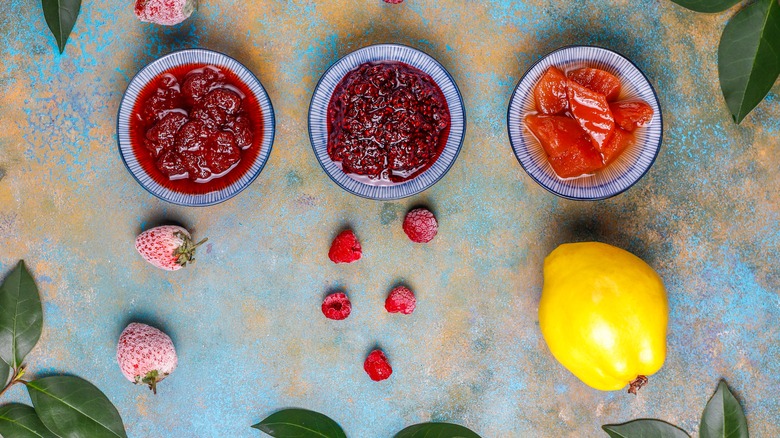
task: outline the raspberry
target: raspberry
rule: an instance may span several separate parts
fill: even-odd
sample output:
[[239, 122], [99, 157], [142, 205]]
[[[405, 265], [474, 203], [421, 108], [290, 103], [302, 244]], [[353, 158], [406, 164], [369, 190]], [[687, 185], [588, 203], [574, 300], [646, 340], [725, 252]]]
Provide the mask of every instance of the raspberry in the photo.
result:
[[416, 299], [413, 292], [405, 286], [398, 286], [392, 290], [386, 300], [385, 305], [387, 312], [392, 313], [410, 314], [415, 310], [416, 304]]
[[346, 294], [340, 292], [328, 295], [323, 302], [322, 307], [322, 312], [328, 319], [337, 320], [342, 320], [347, 318], [351, 312], [351, 304]]
[[362, 249], [354, 233], [350, 230], [346, 230], [339, 234], [334, 240], [329, 251], [329, 258], [335, 263], [351, 263], [360, 259], [362, 254]]
[[420, 243], [425, 243], [429, 242], [436, 236], [438, 229], [438, 224], [436, 218], [429, 210], [422, 208], [418, 208], [410, 211], [406, 216], [403, 223], [403, 227], [404, 231], [413, 242]]
[[371, 379], [375, 381], [380, 381], [389, 378], [392, 373], [392, 369], [385, 355], [381, 350], [378, 349], [371, 352], [366, 359], [364, 363], [364, 369]]
[[383, 0], [386, 2], [384, 3], [395, 4], [399, 4], [403, 2], [405, 0]]

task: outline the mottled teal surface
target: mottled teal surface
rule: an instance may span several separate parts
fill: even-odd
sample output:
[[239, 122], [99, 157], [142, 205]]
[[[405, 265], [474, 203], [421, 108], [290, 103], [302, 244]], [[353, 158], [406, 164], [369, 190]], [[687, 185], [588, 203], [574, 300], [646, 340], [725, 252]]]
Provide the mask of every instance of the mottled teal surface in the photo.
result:
[[[715, 15], [692, 14], [666, 0], [518, 1], [407, 1], [399, 7], [373, 1], [204, 1], [193, 19], [170, 29], [138, 22], [129, 2], [86, 1], [64, 55], [58, 55], [36, 0], [0, 1], [0, 169], [0, 276], [24, 258], [37, 279], [44, 305], [45, 329], [39, 345], [27, 359], [32, 376], [73, 372], [97, 384], [118, 407], [131, 437], [250, 437], [262, 434], [248, 427], [280, 408], [294, 406], [321, 411], [339, 422], [350, 437], [388, 437], [411, 423], [442, 419], [466, 425], [485, 437], [604, 436], [599, 425], [656, 416], [696, 433], [700, 413], [720, 378], [725, 378], [743, 402], [754, 437], [780, 437], [780, 330], [779, 210], [780, 102], [777, 85], [763, 104], [738, 127], [731, 122], [717, 83], [717, 42], [731, 12]], [[128, 80], [145, 64], [174, 49], [202, 46], [232, 55], [259, 75], [276, 109], [278, 133], [267, 167], [251, 187], [225, 204], [201, 209], [176, 207], [157, 200], [138, 186], [122, 165], [114, 138], [116, 111]], [[450, 71], [463, 93], [469, 123], [463, 149], [453, 169], [436, 186], [414, 198], [388, 203], [371, 202], [344, 193], [321, 171], [308, 142], [306, 119], [309, 99], [318, 78], [340, 55], [379, 41], [403, 43], [430, 53]], [[506, 106], [517, 80], [536, 59], [561, 45], [593, 43], [620, 51], [638, 64], [656, 86], [664, 111], [666, 131], [660, 156], [646, 177], [626, 193], [601, 203], [579, 203], [556, 198], [534, 183], [523, 171], [510, 150], [505, 125]], [[539, 333], [537, 314], [544, 256], [560, 243], [596, 239], [631, 250], [656, 268], [667, 284], [671, 310], [667, 362], [636, 398], [623, 392], [600, 392], [586, 387], [554, 360]], [[133, 319], [153, 323], [171, 334], [179, 354], [179, 369], [160, 385], [158, 396], [123, 379], [115, 360], [115, 345], [122, 328]], [[209, 241], [195, 266], [173, 273], [155, 270], [134, 251], [133, 240], [142, 229], [167, 221], [179, 221]], [[430, 205], [440, 219], [440, 233], [430, 245], [412, 245], [400, 230], [404, 212], [418, 204]], [[352, 265], [333, 265], [326, 257], [329, 241], [344, 226], [352, 226], [362, 242], [365, 258]], [[402, 280], [418, 293], [419, 307], [412, 316], [387, 315], [382, 307], [387, 290]], [[353, 316], [342, 322], [327, 321], [318, 310], [322, 296], [336, 288], [346, 290], [353, 302]], [[375, 384], [361, 370], [365, 354], [377, 344], [385, 350], [395, 371], [389, 380]], [[27, 401], [22, 387], [14, 387], [1, 401]]]

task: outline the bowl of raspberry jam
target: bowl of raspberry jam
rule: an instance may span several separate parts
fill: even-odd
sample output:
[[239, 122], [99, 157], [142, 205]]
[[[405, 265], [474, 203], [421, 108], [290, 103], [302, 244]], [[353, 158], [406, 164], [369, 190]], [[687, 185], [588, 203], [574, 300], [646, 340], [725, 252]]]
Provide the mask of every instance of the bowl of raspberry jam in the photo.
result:
[[321, 78], [313, 94], [309, 112], [309, 130], [311, 143], [318, 161], [328, 176], [343, 189], [358, 196], [379, 200], [399, 199], [417, 194], [432, 186], [445, 175], [454, 163], [461, 148], [465, 132], [465, 111], [458, 87], [446, 69], [431, 56], [410, 47], [394, 44], [380, 44], [362, 48], [343, 57], [330, 67]]
[[252, 183], [262, 171], [270, 153], [274, 136], [274, 113], [266, 91], [251, 71], [237, 61], [221, 53], [203, 49], [189, 49], [171, 53], [156, 60], [142, 69], [130, 82], [121, 102], [118, 115], [117, 132], [120, 154], [127, 168], [142, 187], [162, 200], [184, 206], [207, 206], [222, 202], [236, 195]]
[[558, 49], [543, 57], [530, 68], [520, 80], [510, 101], [507, 118], [509, 138], [516, 157], [529, 176], [547, 190], [561, 197], [576, 200], [599, 200], [609, 198], [628, 190], [648, 172], [660, 150], [663, 131], [662, 113], [656, 93], [650, 81], [635, 64], [618, 52], [595, 46], [571, 46]]

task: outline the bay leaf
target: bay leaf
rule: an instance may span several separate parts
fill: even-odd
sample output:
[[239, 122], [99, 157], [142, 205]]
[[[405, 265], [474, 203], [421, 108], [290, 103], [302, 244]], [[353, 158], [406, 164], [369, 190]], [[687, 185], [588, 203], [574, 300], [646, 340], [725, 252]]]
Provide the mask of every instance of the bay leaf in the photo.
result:
[[480, 438], [480, 436], [466, 427], [449, 423], [431, 422], [433, 423], [423, 423], [410, 426], [397, 433], [394, 438]]
[[740, 2], [742, 0], [671, 0], [675, 3], [688, 9], [698, 12], [710, 13], [721, 12], [726, 10]]
[[14, 369], [20, 367], [27, 354], [31, 351], [38, 341], [42, 331], [43, 318], [39, 293], [33, 279], [21, 260], [15, 268], [6, 278], [0, 287], [0, 358]]
[[612, 438], [690, 438], [686, 432], [675, 426], [660, 420], [652, 419], [639, 419], [620, 424], [605, 425], [601, 428]]
[[733, 395], [725, 382], [721, 380], [715, 393], [707, 404], [703, 413], [700, 425], [700, 438], [745, 438], [749, 437], [747, 422], [741, 405]]
[[276, 412], [252, 427], [276, 438], [347, 438], [343, 430], [335, 421], [323, 414], [308, 410], [296, 408], [291, 408]]
[[63, 52], [66, 44], [74, 26], [80, 11], [81, 0], [41, 0], [45, 19], [50, 30], [54, 36], [61, 54]]
[[127, 438], [124, 426], [119, 413], [115, 407], [99, 389], [87, 381], [77, 377], [69, 376], [53, 376], [31, 381], [26, 384], [30, 398], [40, 419], [47, 428], [59, 437], [64, 438]]
[[735, 122], [739, 123], [765, 98], [780, 74], [780, 3], [776, 0], [759, 0], [747, 6], [733, 17], [726, 26], [721, 37], [718, 53], [718, 66], [721, 89]]
[[0, 389], [4, 388], [9, 381], [11, 371], [10, 367], [4, 360], [0, 359]]
[[32, 407], [25, 405], [16, 403], [12, 403], [0, 407], [0, 436], [11, 438], [56, 438], [43, 424]]

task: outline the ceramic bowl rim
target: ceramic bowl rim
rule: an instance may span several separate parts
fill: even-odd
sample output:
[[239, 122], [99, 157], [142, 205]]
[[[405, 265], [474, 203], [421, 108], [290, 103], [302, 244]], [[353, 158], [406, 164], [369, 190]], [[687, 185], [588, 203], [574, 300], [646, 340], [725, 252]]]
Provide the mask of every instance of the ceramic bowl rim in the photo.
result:
[[[215, 50], [202, 48], [187, 48], [172, 51], [151, 61], [138, 70], [127, 83], [125, 90], [122, 95], [117, 112], [116, 130], [115, 134], [120, 157], [127, 171], [144, 190], [159, 199], [172, 204], [188, 207], [203, 207], [215, 205], [231, 199], [242, 192], [254, 182], [262, 172], [270, 158], [276, 134], [276, 122], [274, 109], [268, 92], [254, 73], [242, 63], [227, 54]], [[263, 126], [264, 130], [268, 128], [268, 150], [266, 154], [260, 153], [256, 159], [260, 161], [259, 168], [245, 183], [239, 186], [227, 196], [208, 202], [194, 202], [190, 200], [185, 202], [177, 202], [153, 192], [141, 182], [138, 176], [132, 171], [122, 150], [122, 144], [120, 138], [120, 117], [130, 86], [138, 77], [141, 73], [154, 64], [178, 54], [185, 53], [207, 52], [231, 60], [247, 71], [251, 79], [254, 79], [264, 96], [254, 96], [262, 108], [264, 99], [267, 107], [270, 126]], [[192, 194], [177, 192], [190, 198], [204, 194]], [[177, 191], [168, 189], [173, 192]]]
[[[632, 60], [616, 50], [609, 49], [598, 45], [586, 44], [575, 44], [571, 45], [562, 46], [547, 53], [541, 57], [530, 66], [526, 70], [517, 83], [510, 98], [506, 116], [507, 132], [512, 150], [515, 157], [527, 175], [532, 178], [535, 182], [549, 192], [555, 195], [566, 199], [578, 201], [596, 201], [608, 199], [623, 193], [632, 187], [646, 175], [653, 166], [660, 152], [663, 142], [664, 122], [661, 104], [654, 86], [642, 69], [637, 66]], [[517, 96], [520, 86], [534, 67], [543, 62], [552, 55], [558, 52], [579, 48], [592, 48], [609, 52], [622, 58], [633, 66], [640, 74], [648, 86], [657, 104], [660, 127], [660, 132], [657, 145], [654, 145], [655, 151], [652, 158], [644, 171], [628, 185], [617, 192], [602, 196], [586, 197], [576, 197], [557, 192], [543, 183], [532, 174], [517, 154], [515, 147], [515, 140], [512, 135], [510, 128], [510, 121], [512, 106]]]
[[[456, 162], [464, 142], [467, 128], [467, 118], [463, 98], [455, 80], [446, 68], [435, 58], [422, 50], [401, 43], [378, 43], [364, 46], [343, 55], [328, 67], [320, 77], [311, 95], [307, 119], [309, 139], [314, 154], [322, 170], [331, 180], [348, 193], [367, 199], [382, 201], [388, 201], [397, 200], [413, 196], [431, 188], [446, 175]], [[328, 76], [335, 67], [358, 52], [375, 47], [396, 47], [417, 52], [433, 61], [442, 71], [452, 85], [459, 104], [463, 120], [463, 126], [461, 135], [451, 161], [428, 185], [419, 190], [383, 197], [373, 196], [350, 189], [339, 181], [326, 169], [325, 164], [317, 152], [312, 131], [312, 116], [314, 100], [323, 80]], [[370, 185], [358, 182], [360, 187], [374, 187]], [[394, 61], [391, 59], [383, 59], [383, 61]], [[442, 87], [437, 82], [437, 86]], [[343, 75], [339, 80], [343, 79]]]

